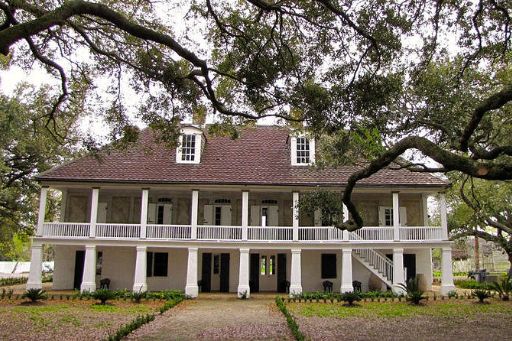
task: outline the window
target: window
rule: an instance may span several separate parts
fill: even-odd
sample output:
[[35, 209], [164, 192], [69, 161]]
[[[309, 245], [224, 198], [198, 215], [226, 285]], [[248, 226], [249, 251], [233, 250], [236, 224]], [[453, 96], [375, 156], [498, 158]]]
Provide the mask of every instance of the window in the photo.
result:
[[297, 164], [309, 164], [310, 162], [310, 145], [309, 140], [305, 137], [297, 137], [296, 142], [296, 152]]
[[325, 279], [335, 278], [337, 277], [336, 272], [336, 254], [322, 254], [321, 257], [321, 270], [322, 278]]
[[384, 226], [392, 226], [393, 224], [393, 209], [391, 208], [384, 208]]
[[260, 275], [266, 275], [267, 273], [267, 256], [265, 255], [263, 256], [261, 256], [260, 271]]
[[104, 252], [100, 251], [98, 252], [97, 253], [96, 270], [96, 275], [101, 275], [102, 273], [103, 254], [103, 253]]
[[184, 161], [191, 161], [191, 162], [195, 161], [196, 136], [196, 135], [187, 134], [182, 136], [181, 154], [181, 160]]
[[147, 252], [147, 269], [146, 273], [147, 277], [166, 277], [168, 274], [168, 253], [152, 252]]
[[275, 275], [276, 270], [275, 267], [275, 255], [271, 255], [269, 259], [269, 275]]
[[[379, 209], [379, 222], [380, 226], [393, 226], [393, 208], [391, 207], [386, 207], [380, 206]], [[399, 221], [399, 225], [402, 226], [407, 226], [407, 214], [406, 207], [400, 207]]]
[[221, 225], [222, 221], [222, 207], [220, 206], [216, 206], [215, 208], [214, 225], [219, 226]]
[[261, 216], [261, 226], [266, 227], [264, 226], [268, 226], [268, 209], [267, 207], [263, 207], [262, 209]]

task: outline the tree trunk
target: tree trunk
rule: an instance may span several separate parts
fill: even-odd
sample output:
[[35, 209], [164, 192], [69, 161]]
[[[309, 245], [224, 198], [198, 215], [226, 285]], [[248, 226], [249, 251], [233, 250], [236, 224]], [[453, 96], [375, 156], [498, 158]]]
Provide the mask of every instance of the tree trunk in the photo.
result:
[[508, 253], [508, 258], [510, 265], [508, 273], [508, 277], [511, 278], [512, 278], [512, 253]]
[[474, 255], [475, 267], [475, 271], [479, 271], [480, 269], [480, 254], [479, 239], [476, 235], [474, 238]]

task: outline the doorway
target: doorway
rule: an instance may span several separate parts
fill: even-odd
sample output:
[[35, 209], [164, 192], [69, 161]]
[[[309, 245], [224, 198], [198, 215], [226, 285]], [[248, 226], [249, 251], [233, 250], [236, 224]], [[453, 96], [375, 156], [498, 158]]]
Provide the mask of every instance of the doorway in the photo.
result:
[[75, 261], [74, 276], [74, 280], [73, 289], [81, 290], [80, 289], [80, 288], [82, 281], [84, 267], [85, 257], [85, 251], [81, 250], [77, 250], [75, 254]]

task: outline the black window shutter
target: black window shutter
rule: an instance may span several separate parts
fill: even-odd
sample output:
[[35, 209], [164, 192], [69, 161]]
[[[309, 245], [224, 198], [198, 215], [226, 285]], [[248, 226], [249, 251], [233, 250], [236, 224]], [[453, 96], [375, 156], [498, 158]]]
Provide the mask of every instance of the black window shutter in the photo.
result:
[[322, 254], [321, 257], [321, 267], [322, 277], [323, 279], [336, 278], [336, 254]]
[[147, 252], [146, 272], [146, 276], [148, 277], [152, 277], [153, 275], [153, 252]]
[[154, 256], [154, 276], [160, 276], [164, 277], [167, 276], [168, 270], [168, 253], [155, 253]]

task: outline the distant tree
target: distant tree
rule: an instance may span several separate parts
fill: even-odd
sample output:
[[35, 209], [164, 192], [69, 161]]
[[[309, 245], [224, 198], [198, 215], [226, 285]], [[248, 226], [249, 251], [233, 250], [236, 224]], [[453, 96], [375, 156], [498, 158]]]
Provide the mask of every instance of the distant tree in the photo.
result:
[[[213, 129], [237, 136], [236, 125], [272, 116], [293, 124], [305, 122], [313, 133], [330, 135], [331, 139], [324, 152], [326, 162], [336, 165], [357, 165], [344, 188], [343, 200], [351, 214], [351, 220], [338, 226], [351, 230], [360, 228], [364, 221], [352, 201], [352, 192], [357, 183], [384, 168], [404, 168], [418, 172], [461, 173], [488, 180], [512, 179], [512, 102], [511, 0], [473, 1], [440, 1], [416, 0], [394, 1], [350, 0], [282, 1], [268, 0], [226, 1], [220, 0], [170, 1], [160, 2], [132, 0], [122, 1], [0, 0], [0, 51], [13, 64], [29, 67], [36, 61], [45, 67], [62, 82], [60, 92], [46, 112], [45, 119], [56, 120], [76, 93], [68, 83], [82, 77], [91, 83], [98, 76], [112, 77], [107, 105], [90, 105], [87, 111], [101, 114], [110, 125], [112, 138], [137, 137], [137, 131], [127, 119], [122, 87], [128, 82], [141, 98], [140, 117], [151, 126], [159, 129], [161, 139], [176, 144], [181, 119], [194, 113], [199, 118], [209, 113], [217, 116], [219, 123]], [[438, 166], [431, 166], [420, 160], [399, 158], [405, 151], [413, 151], [437, 161]], [[178, 34], [179, 23], [188, 27]], [[179, 13], [187, 13], [185, 19], [178, 17]]]
[[450, 234], [452, 239], [464, 238], [470, 236], [474, 236], [493, 243], [507, 254], [510, 265], [509, 273], [512, 274], [512, 183], [509, 181], [485, 181], [485, 180], [464, 177], [455, 179], [454, 184], [450, 194], [450, 204], [452, 208], [449, 219]]
[[[27, 236], [32, 235], [37, 217], [39, 185], [33, 179], [34, 175], [50, 168], [68, 159], [73, 152], [72, 140], [77, 141], [75, 132], [76, 116], [71, 109], [66, 115], [62, 114], [54, 123], [54, 129], [50, 130], [45, 127], [47, 120], [42, 120], [51, 104], [45, 89], [36, 92], [28, 86], [21, 86], [12, 98], [0, 94], [0, 229], [0, 259], [18, 259], [24, 257], [25, 246], [28, 241]], [[57, 198], [50, 195], [47, 211], [50, 217], [55, 213]], [[50, 132], [57, 132], [66, 142]]]

